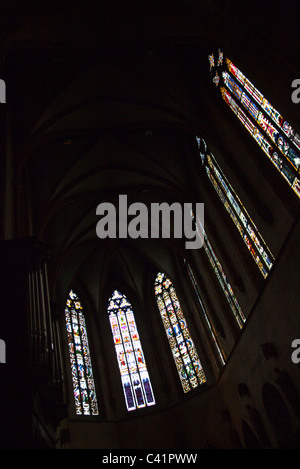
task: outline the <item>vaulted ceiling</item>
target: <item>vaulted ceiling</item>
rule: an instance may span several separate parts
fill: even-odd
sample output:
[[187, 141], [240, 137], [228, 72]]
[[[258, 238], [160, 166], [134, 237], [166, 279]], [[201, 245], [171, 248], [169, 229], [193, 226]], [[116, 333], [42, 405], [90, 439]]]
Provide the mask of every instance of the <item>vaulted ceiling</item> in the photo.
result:
[[[96, 206], [103, 201], [116, 200], [119, 194], [128, 194], [129, 201], [158, 201], [195, 200], [192, 172], [186, 157], [196, 151], [194, 136], [198, 133], [209, 139], [215, 134], [222, 135], [222, 111], [218, 110], [214, 90], [210, 82], [207, 55], [219, 46], [243, 60], [256, 54], [257, 60], [262, 60], [261, 39], [271, 62], [276, 52], [267, 47], [267, 39], [274, 30], [273, 13], [266, 7], [235, 1], [226, 2], [185, 0], [143, 1], [10, 1], [2, 2], [1, 25], [2, 68], [7, 84], [7, 108], [10, 137], [10, 148], [15, 174], [15, 183], [22, 188], [16, 207], [19, 218], [16, 223], [17, 236], [31, 234], [48, 243], [52, 254], [51, 272], [54, 291], [60, 302], [71, 284], [76, 281], [98, 307], [101, 290], [113, 277], [142, 293], [145, 274], [151, 266], [172, 272], [172, 253], [175, 244], [149, 240], [101, 241], [96, 235]], [[281, 5], [283, 23], [279, 26], [291, 34], [287, 43], [284, 35], [278, 43], [279, 50], [286, 50], [287, 58], [295, 53], [291, 44], [296, 30], [285, 24], [286, 9]], [[287, 75], [281, 74], [278, 79], [290, 84], [291, 72], [287, 68]], [[30, 207], [31, 213], [23, 213]]]

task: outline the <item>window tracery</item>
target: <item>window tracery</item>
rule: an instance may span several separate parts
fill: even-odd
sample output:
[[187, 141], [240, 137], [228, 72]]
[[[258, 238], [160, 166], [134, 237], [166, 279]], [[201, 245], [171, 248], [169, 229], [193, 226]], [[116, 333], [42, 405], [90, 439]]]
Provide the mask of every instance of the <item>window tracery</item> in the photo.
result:
[[198, 284], [193, 271], [189, 263], [185, 261], [185, 265], [187, 269], [188, 274], [194, 289], [195, 293], [203, 314], [204, 319], [206, 323], [214, 344], [217, 351], [220, 362], [221, 362], [224, 366], [227, 360], [226, 356], [219, 339], [217, 332], [209, 315], [203, 303], [200, 293], [199, 289]]
[[209, 54], [209, 64], [212, 80], [216, 87], [219, 87], [222, 97], [227, 104], [283, 177], [299, 198], [300, 196], [300, 181], [299, 177], [300, 169], [300, 136], [263, 95], [238, 68], [232, 61], [227, 58], [224, 60], [223, 52], [219, 49], [217, 55], [219, 60], [215, 61], [215, 53]]
[[205, 168], [207, 176], [218, 195], [224, 207], [229, 215], [255, 263], [263, 277], [267, 277], [273, 265], [275, 259], [249, 214], [218, 164], [213, 154], [208, 149], [206, 142], [202, 139], [196, 137], [201, 158], [202, 163]]
[[90, 352], [86, 327], [85, 318], [80, 300], [75, 292], [71, 290], [65, 306], [65, 316], [68, 344], [73, 390], [75, 405], [75, 410], [77, 415], [98, 415], [98, 406], [95, 389]]
[[125, 295], [115, 290], [109, 299], [107, 311], [109, 315], [109, 319], [115, 348], [127, 410], [132, 411], [137, 409], [155, 405], [155, 400], [150, 379], [148, 372], [144, 355], [133, 312], [132, 306]]
[[[201, 238], [203, 243], [203, 247], [206, 254], [220, 286], [231, 309], [233, 315], [240, 329], [242, 329], [246, 320], [246, 318], [237, 298], [221, 263], [218, 258], [216, 253], [211, 244], [200, 220], [198, 218], [196, 225], [198, 234]], [[194, 217], [194, 214], [191, 215]]]
[[198, 386], [206, 382], [206, 377], [199, 358], [196, 349], [189, 332], [188, 328], [175, 288], [171, 281], [165, 274], [160, 272], [157, 275], [154, 286], [155, 296], [158, 307], [164, 327], [172, 352], [175, 363], [181, 382], [183, 390], [185, 393]]

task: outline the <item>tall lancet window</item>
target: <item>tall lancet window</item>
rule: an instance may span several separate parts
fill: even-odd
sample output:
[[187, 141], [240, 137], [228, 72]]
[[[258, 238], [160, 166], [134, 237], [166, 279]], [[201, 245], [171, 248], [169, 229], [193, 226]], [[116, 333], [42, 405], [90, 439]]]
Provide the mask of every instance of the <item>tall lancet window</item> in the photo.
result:
[[191, 267], [188, 262], [185, 261], [185, 265], [187, 269], [189, 277], [193, 286], [196, 296], [202, 311], [203, 316], [207, 325], [212, 338], [218, 353], [219, 358], [222, 364], [225, 365], [227, 359], [218, 337], [218, 335], [206, 309], [202, 300], [198, 285], [194, 274]]
[[219, 49], [218, 54], [211, 54], [209, 58], [210, 70], [213, 82], [219, 87], [224, 100], [258, 144], [299, 198], [300, 196], [300, 181], [299, 177], [300, 167], [300, 136], [272, 105], [268, 101], [262, 94], [234, 64], [227, 58], [223, 60], [223, 54]]
[[176, 291], [170, 279], [163, 273], [158, 273], [155, 282], [155, 297], [165, 330], [173, 355], [182, 386], [185, 393], [205, 382], [206, 382], [206, 377], [193, 342], [191, 338], [185, 318], [181, 308], [179, 300], [177, 296]]
[[88, 341], [85, 319], [81, 303], [75, 292], [71, 290], [66, 303], [65, 312], [65, 316], [71, 369], [76, 415], [98, 415], [98, 407], [95, 388], [91, 360]]
[[155, 405], [155, 401], [151, 383], [146, 364], [136, 324], [132, 306], [125, 295], [115, 290], [109, 300], [107, 309], [112, 332], [121, 379], [127, 410], [129, 411]]
[[[234, 317], [240, 329], [242, 329], [245, 322], [246, 322], [246, 318], [235, 294], [233, 289], [221, 264], [207, 236], [201, 221], [198, 218], [197, 221], [196, 226], [198, 234], [202, 240], [204, 249], [219, 283], [228, 302]], [[194, 217], [194, 214], [191, 215]]]
[[273, 264], [274, 260], [273, 256], [254, 223], [238, 196], [224, 174], [213, 155], [208, 149], [206, 142], [202, 139], [196, 138], [200, 152], [201, 159], [206, 171], [207, 176], [215, 190], [243, 240], [247, 248], [263, 277], [266, 278]]

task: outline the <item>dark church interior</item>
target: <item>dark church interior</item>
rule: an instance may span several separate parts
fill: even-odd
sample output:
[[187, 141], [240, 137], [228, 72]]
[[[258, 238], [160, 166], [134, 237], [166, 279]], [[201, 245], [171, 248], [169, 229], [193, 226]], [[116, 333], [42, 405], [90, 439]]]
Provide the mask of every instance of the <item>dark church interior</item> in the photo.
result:
[[[300, 245], [300, 188], [296, 146], [300, 131], [300, 105], [294, 85], [299, 79], [299, 26], [300, 8], [298, 2], [195, 0], [97, 0], [2, 0], [0, 13], [1, 29], [0, 78], [5, 86], [0, 105], [0, 127], [1, 301], [0, 328], [1, 426], [0, 445], [1, 449], [100, 450], [171, 450], [181, 452], [197, 450], [300, 449], [300, 340], [299, 277]], [[148, 208], [160, 203], [204, 204], [203, 247], [187, 250], [184, 237], [110, 236], [101, 238], [96, 231], [99, 204], [108, 203], [116, 207], [121, 194], [126, 195], [129, 205], [137, 202]], [[128, 392], [121, 375], [109, 319], [122, 317], [107, 310], [116, 291], [131, 304], [152, 390], [145, 392], [143, 375], [126, 375], [132, 386]], [[294, 153], [268, 153], [258, 143], [258, 135], [275, 142], [279, 131], [270, 122], [257, 133], [259, 117], [254, 121], [253, 100], [238, 118], [233, 109], [242, 108], [249, 81], [273, 107], [294, 130], [289, 144]], [[76, 368], [71, 358], [75, 329], [67, 329], [68, 302], [79, 305], [86, 323], [80, 337], [88, 337], [88, 352], [84, 341], [79, 344], [90, 361], [82, 380], [92, 386], [97, 412], [81, 396], [92, 396], [90, 386], [75, 394], [74, 375], [84, 368]], [[254, 240], [233, 211], [226, 188], [230, 187], [261, 238], [260, 250], [271, 262], [264, 269], [253, 246]], [[170, 279], [162, 289], [176, 314], [180, 337], [164, 328], [159, 301], [157, 278]], [[221, 92], [242, 74], [247, 78], [239, 102], [237, 82], [227, 102]], [[256, 131], [251, 133], [240, 120], [249, 112], [248, 121]], [[212, 157], [220, 170], [213, 175], [209, 163]], [[136, 400], [136, 408], [128, 411], [129, 395]], [[222, 188], [215, 180], [220, 173], [224, 175]], [[79, 302], [68, 300], [71, 291], [76, 293]], [[179, 373], [178, 363], [189, 363]], [[206, 379], [199, 378], [199, 363]], [[200, 228], [194, 216], [192, 226]], [[125, 314], [120, 305], [118, 315]]]

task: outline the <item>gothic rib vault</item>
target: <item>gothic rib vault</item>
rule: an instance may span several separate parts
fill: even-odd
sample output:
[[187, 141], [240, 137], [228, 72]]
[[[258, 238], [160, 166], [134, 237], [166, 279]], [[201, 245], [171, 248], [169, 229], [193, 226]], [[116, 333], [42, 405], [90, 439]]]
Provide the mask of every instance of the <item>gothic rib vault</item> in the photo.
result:
[[[210, 80], [208, 54], [219, 46], [235, 60], [272, 102], [299, 128], [298, 112], [290, 99], [290, 85], [296, 74], [294, 59], [297, 55], [295, 17], [281, 5], [275, 13], [262, 5], [243, 5], [233, 0], [226, 7], [219, 1], [199, 2], [193, 1], [111, 2], [105, 6], [93, 1], [57, 1], [23, 2], [12, 0], [3, 4], [1, 15], [1, 70], [7, 83], [6, 125], [4, 134], [6, 142], [6, 181], [3, 208], [2, 240], [19, 239], [33, 236], [50, 246], [49, 277], [51, 298], [62, 310], [69, 288], [77, 286], [86, 299], [93, 325], [104, 326], [101, 312], [115, 285], [131, 293], [136, 303], [148, 311], [151, 275], [160, 270], [177, 279], [182, 293], [186, 295], [186, 286], [177, 271], [183, 260], [189, 256], [180, 240], [100, 240], [96, 235], [96, 206], [103, 201], [116, 201], [119, 194], [128, 194], [129, 201], [205, 202], [207, 229], [218, 245], [230, 277], [246, 311], [252, 311], [264, 286], [260, 277], [237, 245], [233, 248], [230, 229], [198, 166], [195, 135], [205, 138], [235, 179], [241, 192], [248, 185], [245, 197], [260, 214], [267, 207], [276, 217], [273, 225], [257, 215], [276, 255], [280, 253], [298, 209], [298, 202], [283, 188], [284, 202], [277, 200], [272, 191], [281, 184], [272, 173], [264, 189], [267, 167], [261, 162], [254, 145], [243, 134], [238, 124], [223, 105]], [[229, 326], [229, 356], [238, 336], [233, 325]], [[210, 373], [213, 397], [218, 374], [213, 365]], [[215, 296], [209, 275], [206, 284], [208, 298]], [[178, 404], [180, 393], [170, 392], [171, 405]], [[201, 350], [209, 367], [211, 357], [204, 344]], [[280, 16], [280, 40], [272, 34]], [[168, 400], [166, 396], [161, 399], [167, 409]], [[116, 418], [114, 411], [108, 410], [109, 417]], [[106, 348], [108, 342], [101, 342], [97, 346]], [[245, 176], [238, 179], [238, 168]], [[251, 186], [256, 199], [251, 201]]]

